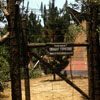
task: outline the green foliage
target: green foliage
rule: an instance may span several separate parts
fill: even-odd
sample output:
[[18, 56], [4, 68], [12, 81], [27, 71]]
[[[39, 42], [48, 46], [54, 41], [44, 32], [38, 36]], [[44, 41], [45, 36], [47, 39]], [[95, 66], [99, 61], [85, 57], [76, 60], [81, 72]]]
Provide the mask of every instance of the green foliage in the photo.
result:
[[[30, 80], [32, 78], [37, 78], [42, 76], [42, 72], [37, 70], [29, 69], [29, 76]], [[21, 68], [21, 79], [24, 79], [24, 68]]]
[[68, 38], [70, 39], [69, 42], [74, 42], [76, 38], [79, 33], [80, 32], [84, 32], [84, 29], [83, 31], [82, 26], [78, 25], [78, 26], [75, 24], [71, 24], [68, 29], [69, 30], [69, 34], [70, 34]]
[[[8, 81], [10, 78], [10, 67], [9, 63], [10, 59], [9, 61], [10, 56], [9, 53], [10, 55], [9, 51], [8, 42], [8, 41], [4, 43], [6, 44], [1, 45], [0, 48], [0, 77], [1, 81]], [[3, 36], [7, 31], [7, 26], [3, 27], [5, 28], [0, 28], [1, 35], [0, 33], [0, 35]]]
[[39, 18], [38, 20], [36, 16], [32, 11], [28, 17], [27, 25], [28, 33], [27, 31], [28, 35], [27, 33], [28, 38], [28, 42], [30, 43], [33, 42], [31, 43], [36, 43], [42, 41], [40, 40], [41, 34], [41, 26]]
[[[1, 46], [0, 47], [0, 91], [2, 92], [6, 86], [6, 85], [3, 84], [4, 81], [8, 81], [10, 78], [10, 74], [9, 61], [9, 53], [8, 46], [8, 42], [7, 42]], [[6, 21], [5, 22], [5, 17], [2, 11], [1, 6], [1, 0], [0, 3], [0, 22], [5, 23]], [[0, 37], [2, 37], [7, 31], [7, 26], [6, 26], [3, 28], [0, 27]]]
[[38, 72], [40, 71], [30, 69], [29, 72], [29, 77], [32, 78], [37, 78], [42, 76], [42, 72]]
[[[43, 8], [43, 4], [41, 2], [41, 8], [40, 6], [41, 10], [42, 16], [44, 24], [44, 29], [47, 29], [43, 31], [45, 35], [48, 35], [49, 42], [67, 42], [71, 41], [70, 38], [70, 37], [74, 35], [69, 34], [70, 19], [70, 15], [68, 11], [67, 12], [66, 7], [65, 5], [62, 9], [57, 9], [59, 8], [55, 7], [55, 0], [52, 0], [52, 4], [50, 1], [49, 5], [49, 9], [46, 9], [46, 8], [45, 4]], [[49, 63], [51, 64], [60, 71], [68, 64], [67, 59], [68, 61], [68, 57], [66, 57], [63, 59], [62, 59], [63, 57], [62, 56], [58, 56], [56, 57], [52, 57], [53, 60]], [[47, 74], [53, 72], [47, 68], [48, 67], [43, 65], [43, 67], [42, 67], [45, 73]], [[46, 38], [47, 40], [47, 37]]]
[[6, 46], [2, 46], [0, 49], [0, 78], [2, 81], [6, 81], [10, 79], [10, 70], [9, 61], [8, 63], [9, 59], [9, 55], [8, 48]]
[[2, 84], [6, 81], [9, 81], [10, 79], [10, 72], [9, 59], [9, 55], [7, 43], [1, 46], [0, 47], [0, 91], [3, 91], [5, 87], [6, 89], [7, 85]]
[[88, 1], [92, 4], [100, 5], [100, 0], [90, 0]]
[[[51, 74], [53, 72], [51, 70], [47, 68], [47, 65], [41, 64], [41, 68], [44, 72], [46, 75]], [[51, 61], [50, 64], [52, 63]]]
[[46, 9], [46, 7], [44, 4], [44, 8], [43, 10], [43, 5], [41, 2], [41, 11], [44, 24], [44, 29], [47, 29], [44, 31], [45, 35], [48, 35], [49, 41], [50, 43], [52, 38], [52, 42], [64, 42], [64, 37], [65, 33], [68, 33], [68, 28], [70, 24], [70, 16], [68, 12], [65, 8], [61, 9], [58, 9], [58, 8], [54, 6], [55, 1], [53, 0], [52, 3], [49, 3], [49, 9]]

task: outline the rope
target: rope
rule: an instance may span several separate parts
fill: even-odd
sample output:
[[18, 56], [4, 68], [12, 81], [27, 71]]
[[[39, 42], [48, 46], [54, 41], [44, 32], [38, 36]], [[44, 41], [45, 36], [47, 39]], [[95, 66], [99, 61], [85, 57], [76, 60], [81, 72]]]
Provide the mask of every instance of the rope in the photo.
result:
[[[72, 81], [73, 83], [73, 79], [72, 68], [72, 58], [70, 58], [70, 73]], [[74, 100], [74, 89], [72, 89], [72, 100]]]
[[[54, 91], [53, 81], [51, 81], [52, 91], [52, 100], [54, 100], [54, 96], [53, 89]], [[52, 75], [51, 78], [52, 76], [51, 80], [53, 80], [53, 73]]]
[[70, 72], [71, 78], [73, 81], [72, 69], [72, 59], [70, 57]]

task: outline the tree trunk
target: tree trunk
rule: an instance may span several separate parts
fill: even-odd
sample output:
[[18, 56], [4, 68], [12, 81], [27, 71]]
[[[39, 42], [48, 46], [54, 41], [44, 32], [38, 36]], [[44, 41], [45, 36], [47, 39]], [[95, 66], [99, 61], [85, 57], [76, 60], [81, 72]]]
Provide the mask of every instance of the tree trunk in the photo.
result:
[[94, 85], [95, 96], [95, 100], [100, 100], [100, 72], [99, 74], [100, 70], [99, 59], [99, 32], [97, 31], [98, 23], [98, 7], [94, 9], [93, 7], [92, 12], [93, 13], [92, 16], [93, 23], [92, 24], [92, 33], [93, 47], [93, 60], [94, 74], [94, 83], [95, 87]]
[[88, 26], [89, 27], [88, 30], [88, 40], [89, 44], [88, 51], [88, 62], [89, 68], [88, 66], [89, 78], [89, 92], [90, 100], [100, 100], [100, 77], [99, 70], [100, 72], [99, 61], [99, 33], [97, 32], [98, 20], [98, 8], [97, 6], [94, 10], [94, 7], [91, 7], [90, 9], [91, 19]]
[[90, 23], [87, 22], [87, 34], [89, 45], [89, 47], [87, 49], [88, 63], [88, 75], [89, 89], [89, 94], [90, 100], [94, 100], [94, 71], [93, 62], [92, 64], [93, 61], [92, 56], [93, 50], [92, 51], [93, 46], [92, 43], [91, 39], [92, 41], [90, 27]]
[[11, 76], [11, 80], [12, 96], [12, 100], [22, 100], [21, 90], [21, 86], [20, 73], [20, 61], [19, 57], [20, 59], [19, 52], [19, 33], [18, 24], [19, 10], [19, 6], [17, 5], [15, 5], [16, 0], [7, 0], [8, 6], [8, 11], [10, 15], [9, 16], [8, 24], [10, 35], [10, 42], [9, 40], [10, 44], [10, 49], [11, 63], [10, 62], [11, 66], [10, 64], [11, 68], [10, 66]]

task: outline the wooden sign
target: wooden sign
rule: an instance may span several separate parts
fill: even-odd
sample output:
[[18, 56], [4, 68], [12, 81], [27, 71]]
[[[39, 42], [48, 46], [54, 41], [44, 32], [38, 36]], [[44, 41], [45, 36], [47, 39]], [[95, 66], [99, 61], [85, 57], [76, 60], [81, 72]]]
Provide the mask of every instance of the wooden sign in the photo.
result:
[[48, 55], [52, 56], [57, 55], [73, 55], [73, 47], [71, 45], [65, 44], [54, 44], [52, 45], [48, 45]]

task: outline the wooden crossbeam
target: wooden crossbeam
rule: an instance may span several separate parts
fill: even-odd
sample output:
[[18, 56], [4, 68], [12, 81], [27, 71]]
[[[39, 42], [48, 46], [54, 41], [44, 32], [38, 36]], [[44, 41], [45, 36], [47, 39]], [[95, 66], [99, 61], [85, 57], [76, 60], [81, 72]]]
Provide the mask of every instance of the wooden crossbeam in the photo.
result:
[[58, 45], [56, 44], [61, 45], [65, 45], [63, 44], [69, 45], [73, 47], [88, 46], [90, 45], [86, 42], [83, 43], [32, 43], [28, 44], [28, 47], [33, 48], [34, 48], [44, 47], [52, 45]]

